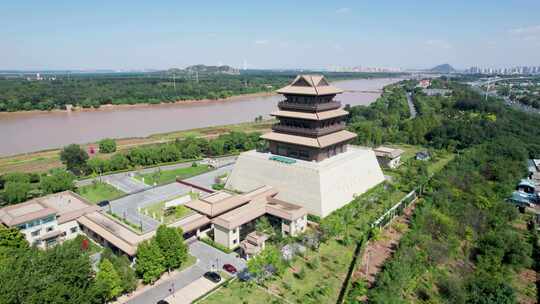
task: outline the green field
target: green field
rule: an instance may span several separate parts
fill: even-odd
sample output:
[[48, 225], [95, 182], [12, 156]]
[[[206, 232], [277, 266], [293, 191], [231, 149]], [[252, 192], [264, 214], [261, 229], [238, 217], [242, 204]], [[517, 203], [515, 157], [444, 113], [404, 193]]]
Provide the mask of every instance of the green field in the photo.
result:
[[96, 182], [92, 184], [78, 188], [76, 192], [83, 197], [89, 201], [93, 203], [97, 203], [101, 201], [108, 200], [112, 200], [125, 195], [125, 193], [104, 182]]
[[157, 185], [173, 182], [178, 178], [183, 179], [198, 175], [207, 172], [211, 170], [210, 166], [204, 165], [200, 165], [193, 167], [193, 166], [171, 170], [167, 170], [144, 174], [138, 175], [135, 178], [142, 181], [149, 185], [159, 184]]

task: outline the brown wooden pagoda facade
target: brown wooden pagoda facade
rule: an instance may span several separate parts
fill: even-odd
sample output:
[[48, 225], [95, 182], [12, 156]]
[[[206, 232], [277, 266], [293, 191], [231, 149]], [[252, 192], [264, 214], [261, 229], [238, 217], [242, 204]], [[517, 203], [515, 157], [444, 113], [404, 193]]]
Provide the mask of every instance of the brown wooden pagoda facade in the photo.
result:
[[278, 104], [279, 110], [271, 114], [280, 121], [272, 126], [273, 131], [262, 136], [269, 144], [269, 150], [273, 154], [311, 161], [320, 161], [346, 151], [347, 144], [357, 136], [353, 133], [345, 130], [345, 118], [348, 112], [341, 110], [341, 103], [332, 99], [343, 91], [329, 84], [322, 75], [298, 75], [291, 84], [276, 91], [286, 98]]

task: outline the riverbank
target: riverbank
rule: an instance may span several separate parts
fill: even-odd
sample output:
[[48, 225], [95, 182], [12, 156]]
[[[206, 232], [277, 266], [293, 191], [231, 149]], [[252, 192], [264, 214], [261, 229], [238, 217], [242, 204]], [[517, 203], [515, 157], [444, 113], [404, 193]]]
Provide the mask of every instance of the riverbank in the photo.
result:
[[[71, 143], [89, 143], [96, 142], [104, 138], [142, 138], [175, 131], [236, 124], [253, 121], [258, 117], [269, 118], [269, 114], [276, 110], [278, 102], [284, 98], [272, 92], [237, 96], [225, 99], [211, 100], [185, 101], [155, 105], [122, 105], [76, 111], [28, 112], [6, 113], [0, 116], [0, 131], [3, 141], [0, 147], [0, 156], [4, 157], [62, 147]], [[346, 91], [335, 98], [343, 105], [367, 105], [379, 98], [382, 87], [397, 82], [402, 78], [378, 78], [374, 79], [358, 79], [333, 82]]]
[[[266, 120], [259, 122], [252, 122], [194, 129], [155, 134], [145, 137], [136, 137], [117, 139], [117, 152], [109, 154], [102, 154], [98, 152], [98, 146], [97, 142], [81, 144], [82, 149], [88, 150], [91, 146], [95, 149], [96, 153], [95, 157], [106, 159], [117, 153], [139, 146], [164, 143], [173, 141], [178, 138], [185, 138], [189, 136], [199, 137], [209, 139], [214, 138], [220, 135], [234, 131], [253, 132], [257, 131], [262, 133], [269, 131], [274, 120]], [[45, 172], [51, 169], [63, 167], [59, 156], [61, 148], [40, 151], [9, 156], [0, 158], [0, 175], [5, 173], [14, 172], [32, 172], [34, 173]]]
[[278, 94], [274, 92], [261, 92], [257, 93], [253, 93], [236, 95], [230, 97], [217, 99], [201, 99], [179, 100], [172, 102], [150, 103], [122, 104], [106, 104], [96, 108], [72, 107], [70, 111], [64, 109], [42, 110], [15, 111], [13, 112], [0, 112], [0, 118], [8, 117], [16, 117], [40, 114], [48, 114], [61, 113], [63, 114], [71, 112], [89, 112], [110, 111], [134, 108], [144, 108], [159, 107], [175, 105], [201, 105], [228, 102], [237, 101], [247, 99], [274, 96]]

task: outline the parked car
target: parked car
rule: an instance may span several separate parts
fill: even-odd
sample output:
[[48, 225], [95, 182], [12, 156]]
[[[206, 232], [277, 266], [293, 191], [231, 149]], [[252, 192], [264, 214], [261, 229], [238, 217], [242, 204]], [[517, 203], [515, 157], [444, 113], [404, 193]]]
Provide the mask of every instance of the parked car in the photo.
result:
[[101, 201], [97, 204], [98, 206], [103, 208], [104, 207], [108, 206], [110, 202], [108, 200], [104, 200], [102, 201]]
[[208, 273], [207, 271], [204, 275], [205, 278], [215, 283], [219, 283], [221, 281], [221, 277], [218, 273], [210, 271]]
[[237, 270], [233, 265], [229, 264], [224, 264], [223, 267], [224, 270], [232, 274], [238, 273], [237, 272]]

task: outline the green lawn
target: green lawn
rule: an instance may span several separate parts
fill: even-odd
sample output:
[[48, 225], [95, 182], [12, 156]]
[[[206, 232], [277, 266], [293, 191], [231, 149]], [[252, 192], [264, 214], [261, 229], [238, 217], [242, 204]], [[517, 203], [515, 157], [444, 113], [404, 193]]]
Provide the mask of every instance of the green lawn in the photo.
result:
[[[191, 214], [194, 214], [192, 210], [182, 205], [176, 207], [173, 213], [166, 214], [164, 208], [166, 202], [173, 200], [182, 196], [180, 196], [166, 201], [162, 201], [148, 206], [141, 209], [141, 212], [159, 221], [160, 221], [162, 216], [165, 224], [169, 224], [177, 221]], [[197, 198], [196, 193], [191, 194], [193, 199]]]
[[125, 193], [104, 182], [97, 182], [90, 185], [79, 187], [76, 192], [83, 197], [89, 201], [93, 203], [97, 203], [101, 201], [108, 200], [112, 200], [124, 195]]
[[212, 169], [207, 165], [199, 165], [195, 167], [189, 166], [191, 167], [182, 168], [171, 170], [165, 170], [152, 173], [142, 174], [135, 177], [136, 179], [140, 180], [149, 185], [154, 185], [154, 183], [161, 184], [169, 183], [174, 181], [178, 178], [183, 179], [198, 175], [207, 172]]
[[[342, 245], [333, 239], [320, 245], [319, 252], [312, 251], [308, 251], [304, 257], [299, 257], [294, 261], [289, 269], [283, 275], [283, 277], [267, 284], [269, 289], [279, 295], [295, 303], [336, 303], [342, 283], [344, 279], [353, 255], [354, 249], [353, 244], [346, 246]], [[304, 277], [298, 276], [302, 269], [305, 274]], [[319, 265], [312, 263], [315, 260], [319, 260]]]
[[251, 286], [247, 283], [236, 280], [229, 283], [224, 284], [224, 286], [214, 293], [202, 301], [197, 301], [198, 304], [227, 304], [258, 303], [272, 304], [275, 303], [284, 303], [278, 298], [271, 295], [262, 289], [255, 286]]

